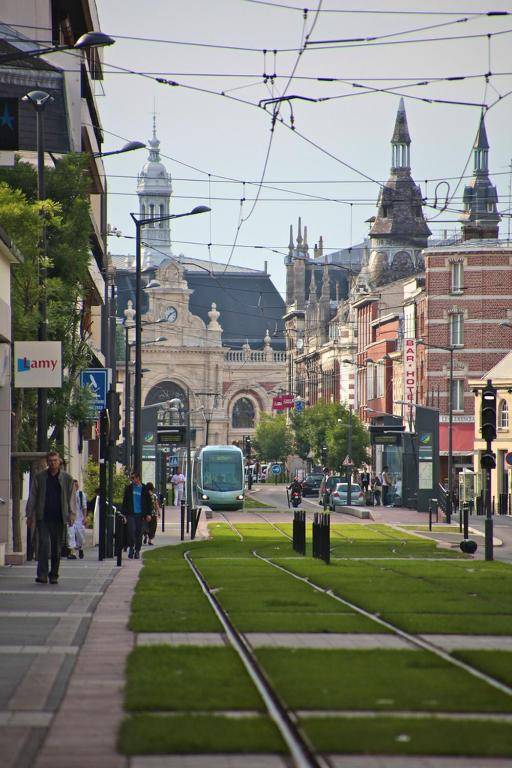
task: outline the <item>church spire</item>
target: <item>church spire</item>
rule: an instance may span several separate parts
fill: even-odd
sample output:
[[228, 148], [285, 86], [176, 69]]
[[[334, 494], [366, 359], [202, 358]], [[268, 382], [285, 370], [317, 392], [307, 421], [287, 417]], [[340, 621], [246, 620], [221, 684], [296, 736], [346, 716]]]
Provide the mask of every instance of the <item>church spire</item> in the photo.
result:
[[311, 272], [311, 277], [309, 291], [309, 303], [316, 303], [318, 299], [315, 273], [315, 269], [316, 268], [312, 267]]
[[391, 140], [392, 152], [392, 168], [410, 168], [410, 146], [411, 142], [403, 98], [400, 98], [399, 106], [397, 112], [394, 130]]
[[323, 266], [322, 284], [321, 293], [321, 300], [330, 301], [330, 284], [329, 269], [328, 264], [326, 259]]
[[464, 240], [475, 239], [496, 239], [498, 235], [498, 227], [501, 217], [498, 211], [498, 201], [497, 190], [490, 180], [488, 170], [488, 160], [489, 144], [485, 126], [484, 115], [482, 111], [477, 133], [473, 147], [474, 162], [473, 175], [469, 183], [464, 189], [463, 198], [464, 211], [460, 217]]

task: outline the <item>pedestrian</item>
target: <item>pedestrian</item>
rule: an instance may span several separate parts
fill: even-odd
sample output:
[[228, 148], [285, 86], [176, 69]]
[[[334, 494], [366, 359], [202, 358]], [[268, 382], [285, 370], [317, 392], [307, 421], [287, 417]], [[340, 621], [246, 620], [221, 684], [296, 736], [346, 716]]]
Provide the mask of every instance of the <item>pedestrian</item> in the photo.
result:
[[362, 489], [365, 494], [367, 493], [370, 485], [370, 474], [367, 469], [363, 469], [360, 473], [359, 478], [360, 484]]
[[132, 471], [130, 478], [131, 482], [125, 489], [122, 503], [121, 512], [127, 520], [127, 535], [129, 548], [128, 555], [128, 559], [139, 559], [142, 542], [144, 517], [151, 516], [151, 498], [148, 489], [141, 481], [140, 474], [136, 471]]
[[179, 467], [178, 467], [172, 477], [171, 480], [174, 490], [174, 506], [179, 507], [184, 496], [185, 478], [184, 474], [181, 472]]
[[[68, 525], [74, 522], [76, 511], [76, 496], [73, 484], [73, 478], [61, 468], [62, 461], [58, 452], [50, 451], [46, 457], [48, 468], [35, 475], [32, 482], [26, 509], [27, 526], [35, 527], [38, 536], [37, 569], [36, 582], [40, 584], [58, 584], [61, 551]], [[50, 570], [48, 561], [50, 557]]]
[[387, 465], [383, 467], [381, 476], [382, 490], [382, 500], [383, 506], [389, 506], [389, 492], [392, 485], [392, 480], [388, 472], [388, 467]]
[[68, 559], [77, 559], [75, 552], [76, 550], [80, 559], [84, 559], [85, 527], [87, 512], [87, 499], [85, 493], [79, 489], [78, 481], [74, 479], [73, 484], [76, 500], [76, 517], [73, 523], [68, 524], [67, 531]]
[[374, 506], [380, 506], [381, 500], [381, 481], [378, 475], [374, 473], [371, 483], [371, 487], [372, 489]]
[[152, 483], [148, 481], [146, 487], [150, 495], [152, 508], [149, 519], [146, 518], [146, 523], [144, 529], [144, 543], [152, 546], [156, 532], [158, 519], [160, 516], [161, 509], [159, 500]]

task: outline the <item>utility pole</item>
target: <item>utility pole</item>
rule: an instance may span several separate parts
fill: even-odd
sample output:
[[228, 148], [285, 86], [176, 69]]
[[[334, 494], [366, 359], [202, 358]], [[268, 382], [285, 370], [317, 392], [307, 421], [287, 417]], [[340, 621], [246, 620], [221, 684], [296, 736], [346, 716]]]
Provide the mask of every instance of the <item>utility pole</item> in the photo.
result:
[[492, 469], [496, 469], [496, 462], [495, 455], [492, 450], [492, 442], [496, 437], [496, 420], [497, 390], [489, 379], [487, 384], [482, 391], [481, 418], [481, 431], [482, 437], [487, 443], [486, 449], [482, 455], [481, 460], [481, 466], [485, 471], [486, 480], [485, 497], [486, 518], [485, 519], [485, 560], [493, 560], [493, 530], [492, 507]]
[[[353, 425], [352, 420], [352, 415], [353, 407], [350, 403], [348, 414], [348, 433], [347, 448], [348, 456], [352, 463], [352, 429]], [[351, 507], [352, 501], [352, 469], [353, 463], [347, 467], [348, 478], [347, 479], [347, 505]]]

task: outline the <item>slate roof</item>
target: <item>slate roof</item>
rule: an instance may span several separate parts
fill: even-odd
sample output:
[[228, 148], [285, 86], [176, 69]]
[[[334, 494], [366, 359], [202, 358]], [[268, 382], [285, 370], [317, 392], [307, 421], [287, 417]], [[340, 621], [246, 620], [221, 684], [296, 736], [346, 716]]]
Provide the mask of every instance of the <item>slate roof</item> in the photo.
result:
[[[210, 262], [205, 261], [204, 266], [208, 265], [209, 272], [199, 268], [201, 264], [200, 260], [194, 259], [194, 263], [185, 267], [184, 275], [189, 287], [193, 292], [190, 297], [189, 306], [191, 312], [200, 317], [207, 324], [212, 302], [216, 303], [220, 315], [219, 322], [223, 329], [222, 339], [223, 345], [234, 349], [239, 348], [248, 340], [253, 349], [263, 349], [263, 340], [268, 329], [272, 338], [272, 347], [277, 350], [285, 350], [283, 314], [285, 314], [285, 302], [272, 282], [269, 273], [247, 268], [238, 268], [234, 265], [224, 273]], [[116, 266], [116, 283], [118, 291], [117, 306], [117, 316], [124, 318], [123, 312], [130, 298], [135, 305], [135, 271]], [[143, 314], [147, 312], [148, 306], [147, 296], [143, 292], [142, 303]], [[144, 272], [144, 277], [150, 279], [156, 274], [156, 268]], [[113, 257], [114, 265], [119, 264], [126, 257]], [[186, 263], [187, 259], [182, 259], [181, 263]]]

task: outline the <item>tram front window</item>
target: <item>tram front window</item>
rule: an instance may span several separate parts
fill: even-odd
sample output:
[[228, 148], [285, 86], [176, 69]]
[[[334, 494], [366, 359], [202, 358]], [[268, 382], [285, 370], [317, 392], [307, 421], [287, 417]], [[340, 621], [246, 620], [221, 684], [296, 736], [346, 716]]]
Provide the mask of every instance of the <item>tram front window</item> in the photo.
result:
[[228, 455], [221, 453], [209, 452], [203, 455], [203, 486], [204, 490], [227, 492], [243, 489], [242, 468], [242, 464], [240, 456], [234, 455]]

